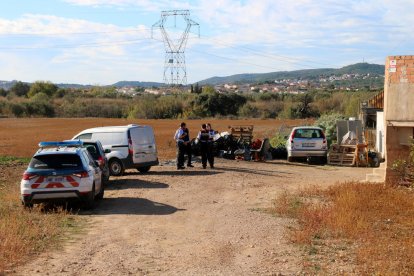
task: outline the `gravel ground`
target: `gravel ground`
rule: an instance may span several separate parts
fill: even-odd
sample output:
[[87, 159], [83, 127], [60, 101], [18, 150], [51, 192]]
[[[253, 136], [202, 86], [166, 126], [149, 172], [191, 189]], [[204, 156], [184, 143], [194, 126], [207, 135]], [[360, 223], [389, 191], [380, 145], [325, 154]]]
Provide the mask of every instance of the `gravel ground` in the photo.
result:
[[315, 166], [298, 163], [287, 163], [286, 161], [252, 162], [216, 159], [216, 169], [202, 169], [200, 163], [195, 162], [195, 167], [177, 171], [173, 162], [164, 162], [162, 166], [153, 167], [147, 175], [130, 170], [122, 177], [112, 178], [105, 192], [105, 199], [92, 211], [83, 211], [79, 214], [87, 219], [87, 223], [84, 232], [73, 237], [60, 248], [43, 253], [31, 262], [17, 268], [15, 273], [19, 275], [123, 275], [127, 274], [140, 275], [292, 275], [303, 273], [303, 252], [286, 238], [287, 228], [295, 222], [288, 219], [270, 215], [260, 209], [271, 207], [272, 200], [285, 191], [294, 191], [310, 185], [326, 186], [345, 181], [365, 179], [365, 174], [370, 173], [373, 169], [323, 166]]

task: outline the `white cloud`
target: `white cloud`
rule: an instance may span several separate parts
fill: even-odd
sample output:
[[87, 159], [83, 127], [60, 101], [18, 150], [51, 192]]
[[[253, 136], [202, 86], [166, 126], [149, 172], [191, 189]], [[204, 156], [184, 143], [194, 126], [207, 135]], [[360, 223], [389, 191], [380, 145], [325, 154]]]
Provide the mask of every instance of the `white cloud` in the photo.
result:
[[[7, 41], [8, 43], [2, 43], [1, 50], [6, 53], [7, 58], [2, 60], [3, 64], [0, 70], [0, 75], [7, 79], [21, 79], [28, 81], [46, 78], [56, 82], [100, 83], [107, 84], [120, 79], [127, 79], [129, 74], [135, 74], [132, 70], [139, 68], [147, 70], [154, 60], [159, 60], [160, 69], [163, 63], [163, 56], [154, 56], [154, 47], [163, 47], [150, 39], [150, 32], [146, 26], [126, 27], [121, 27], [111, 24], [104, 24], [82, 20], [65, 18], [48, 15], [38, 15], [28, 14], [14, 20], [0, 19], [0, 39]], [[152, 75], [144, 75], [142, 80], [153, 79]], [[134, 75], [129, 77], [134, 80]]]
[[137, 7], [143, 10], [148, 11], [160, 11], [166, 9], [168, 10], [173, 9], [189, 9], [191, 5], [184, 1], [178, 1], [160, 0], [156, 1], [146, 0], [62, 0], [65, 2], [74, 5], [82, 6], [103, 7], [116, 7], [121, 9], [126, 8], [133, 7]]
[[[414, 9], [414, 0], [322, 0], [318, 1], [308, 0], [285, 1], [277, 0], [198, 0], [174, 1], [162, 0], [158, 1], [142, 0], [60, 0], [66, 3], [79, 6], [89, 12], [101, 7], [119, 11], [139, 10], [146, 12], [142, 20], [150, 20], [146, 25], [121, 27], [117, 21], [111, 24], [49, 15], [27, 14], [13, 20], [0, 19], [0, 49], [11, 56], [2, 62], [14, 62], [19, 66], [26, 62], [31, 70], [25, 69], [25, 74], [36, 76], [47, 73], [47, 68], [41, 67], [42, 62], [54, 70], [48, 74], [60, 79], [70, 76], [74, 79], [82, 79], [84, 83], [99, 82], [109, 83], [109, 80], [118, 79], [158, 80], [162, 77], [162, 68], [164, 60], [164, 49], [162, 43], [149, 40], [151, 24], [158, 20], [160, 10], [190, 9], [192, 19], [200, 24], [201, 38], [196, 38], [195, 34], [190, 35], [186, 55], [189, 81], [194, 81], [214, 75], [227, 75], [235, 73], [300, 69], [304, 68], [335, 67], [360, 61], [364, 58], [369, 61], [384, 61], [386, 55], [412, 48], [410, 43], [414, 38], [414, 34], [411, 29], [414, 24], [414, 17], [410, 14]], [[34, 58], [27, 53], [15, 53], [12, 47], [33, 48]], [[156, 32], [156, 37], [162, 40], [160, 32]], [[121, 24], [128, 24], [127, 17]]]

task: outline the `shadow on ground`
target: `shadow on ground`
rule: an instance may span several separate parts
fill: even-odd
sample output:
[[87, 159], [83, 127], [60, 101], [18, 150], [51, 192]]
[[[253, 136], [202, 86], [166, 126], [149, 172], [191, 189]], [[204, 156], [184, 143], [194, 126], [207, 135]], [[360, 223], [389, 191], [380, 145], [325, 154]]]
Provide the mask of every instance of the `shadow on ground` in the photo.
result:
[[163, 176], [167, 175], [172, 176], [187, 176], [185, 175], [192, 176], [206, 176], [218, 174], [223, 173], [223, 172], [208, 168], [204, 170], [196, 170], [192, 169], [188, 168], [190, 169], [179, 170], [163, 171], [154, 171], [149, 173], [149, 174], [154, 175], [158, 175]]
[[170, 186], [167, 184], [159, 182], [155, 182], [138, 179], [111, 179], [107, 185], [105, 186], [105, 190], [112, 190], [133, 189], [152, 189], [167, 188]]
[[80, 211], [78, 215], [108, 215], [117, 214], [140, 215], [169, 215], [174, 213], [177, 211], [185, 211], [185, 209], [180, 209], [173, 206], [157, 202], [142, 198], [124, 197], [120, 197], [116, 198], [104, 198], [98, 205], [94, 210], [86, 211]]
[[274, 170], [252, 169], [244, 167], [237, 167], [226, 166], [222, 167], [216, 167], [216, 170], [219, 170], [224, 172], [227, 171], [231, 171], [241, 173], [245, 173], [257, 175], [270, 176], [291, 175], [292, 173], [276, 171]]

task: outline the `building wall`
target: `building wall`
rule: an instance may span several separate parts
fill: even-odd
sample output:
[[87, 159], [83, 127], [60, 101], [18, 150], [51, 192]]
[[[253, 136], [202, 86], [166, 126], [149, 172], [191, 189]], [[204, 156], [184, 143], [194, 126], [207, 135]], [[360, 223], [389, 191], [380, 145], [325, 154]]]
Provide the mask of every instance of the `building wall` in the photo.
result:
[[387, 165], [386, 174], [386, 181], [392, 181], [396, 180], [396, 176], [391, 169], [392, 164], [398, 159], [407, 158], [409, 153], [409, 139], [414, 135], [414, 56], [389, 56], [386, 61], [385, 71], [384, 94], [384, 117], [386, 150], [385, 155]]

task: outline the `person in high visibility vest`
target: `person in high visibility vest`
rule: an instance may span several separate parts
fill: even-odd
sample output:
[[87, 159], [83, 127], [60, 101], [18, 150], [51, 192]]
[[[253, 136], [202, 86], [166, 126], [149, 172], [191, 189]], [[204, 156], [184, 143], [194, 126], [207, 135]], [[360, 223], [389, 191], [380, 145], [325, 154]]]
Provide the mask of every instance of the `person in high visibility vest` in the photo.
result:
[[192, 160], [192, 150], [190, 137], [189, 132], [189, 130], [186, 126], [184, 130], [184, 131], [186, 134], [183, 138], [185, 149], [185, 153], [187, 156], [187, 167], [194, 167], [191, 162]]
[[177, 155], [177, 170], [185, 169], [184, 164], [184, 154], [186, 150], [186, 144], [184, 140], [184, 138], [188, 135], [186, 131], [185, 132], [186, 127], [186, 123], [182, 122], [176, 132], [175, 131], [174, 140], [176, 141]]
[[206, 124], [202, 124], [201, 129], [198, 134], [197, 137], [199, 141], [200, 145], [200, 149], [203, 169], [206, 169], [207, 165], [207, 161], [209, 162], [210, 166], [210, 167], [214, 168], [214, 164], [209, 161], [211, 161], [209, 157], [209, 144], [210, 134], [207, 128]]
[[212, 129], [211, 125], [212, 124], [208, 123], [206, 125], [206, 130], [208, 131], [209, 135], [208, 146], [207, 157], [211, 168], [214, 168], [214, 149], [213, 147], [214, 137], [216, 133], [216, 131]]

